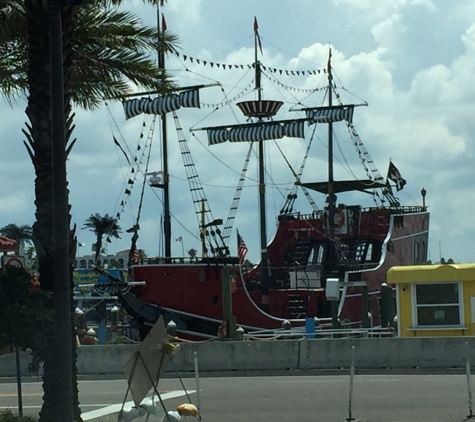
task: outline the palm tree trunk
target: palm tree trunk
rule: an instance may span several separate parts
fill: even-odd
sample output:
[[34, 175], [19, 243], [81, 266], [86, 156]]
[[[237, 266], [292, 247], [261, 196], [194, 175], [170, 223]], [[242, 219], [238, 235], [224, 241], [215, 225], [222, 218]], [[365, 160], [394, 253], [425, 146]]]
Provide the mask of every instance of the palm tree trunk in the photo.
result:
[[[41, 1], [25, 0], [25, 11], [27, 19], [30, 70], [28, 75], [29, 81], [29, 95], [26, 113], [30, 122], [24, 132], [28, 140], [26, 145], [35, 168], [35, 190], [36, 220], [33, 226], [34, 236], [38, 259], [41, 285], [46, 291], [54, 292], [54, 272], [53, 225], [52, 144], [51, 131], [51, 107], [48, 16], [48, 8]], [[73, 411], [75, 420], [81, 421], [77, 389], [76, 354], [75, 343], [71, 344], [72, 350], [72, 358], [71, 367], [61, 369], [56, 363], [56, 353], [53, 333], [48, 339], [50, 353], [45, 359], [43, 381], [43, 404], [40, 414], [40, 422], [56, 421], [58, 406], [63, 405], [56, 400], [60, 395], [58, 379], [67, 371], [72, 371]], [[68, 37], [63, 38], [64, 74], [68, 75], [70, 58], [71, 8], [65, 8], [63, 12], [63, 26]], [[66, 133], [67, 141], [71, 131], [69, 116], [71, 112], [68, 92], [65, 88], [65, 97], [66, 111], [65, 115]], [[74, 248], [71, 244], [70, 249], [72, 254], [71, 263], [74, 258]], [[71, 296], [71, 324], [72, 330], [72, 294]], [[50, 300], [49, 306], [53, 307], [53, 301]], [[65, 77], [66, 87], [69, 80]]]
[[102, 235], [98, 235], [97, 238], [96, 245], [95, 260], [95, 264], [97, 265], [101, 253], [102, 247]]

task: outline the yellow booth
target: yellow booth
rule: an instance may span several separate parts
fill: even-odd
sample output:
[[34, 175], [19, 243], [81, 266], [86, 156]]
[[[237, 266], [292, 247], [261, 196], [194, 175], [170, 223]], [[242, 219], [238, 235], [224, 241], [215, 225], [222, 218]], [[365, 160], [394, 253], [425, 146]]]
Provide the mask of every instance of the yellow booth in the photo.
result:
[[396, 284], [397, 328], [399, 337], [458, 336], [475, 336], [475, 264], [439, 264], [436, 265], [396, 266], [389, 269], [387, 275], [387, 284]]

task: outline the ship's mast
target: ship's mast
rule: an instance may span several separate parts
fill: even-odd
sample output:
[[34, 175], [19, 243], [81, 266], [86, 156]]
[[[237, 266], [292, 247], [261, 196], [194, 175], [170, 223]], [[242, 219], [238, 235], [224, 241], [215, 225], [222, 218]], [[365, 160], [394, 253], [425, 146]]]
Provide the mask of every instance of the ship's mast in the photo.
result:
[[[257, 20], [255, 19], [254, 23], [255, 45], [255, 60], [254, 64], [255, 72], [255, 89], [257, 92], [257, 99], [241, 101], [237, 105], [247, 118], [258, 119], [254, 123], [235, 126], [231, 126], [233, 129], [238, 127], [250, 129], [248, 140], [258, 142], [259, 213], [260, 227], [260, 255], [261, 259], [260, 266], [260, 280], [262, 295], [261, 302], [263, 310], [267, 310], [268, 300], [268, 294], [270, 286], [271, 274], [268, 258], [267, 245], [266, 215], [265, 186], [264, 147], [265, 140], [270, 139], [266, 134], [261, 134], [257, 136], [252, 130], [266, 125], [265, 119], [270, 120], [276, 115], [283, 103], [282, 101], [270, 100], [262, 100], [261, 75], [261, 65], [258, 59], [258, 48], [261, 49], [260, 39], [257, 28]], [[199, 130], [208, 130], [208, 136], [210, 136], [210, 132], [225, 129], [227, 130], [230, 125], [218, 127], [202, 128]], [[294, 133], [292, 129], [285, 136], [303, 137], [298, 130]], [[220, 143], [226, 141], [220, 136], [211, 143]], [[275, 126], [283, 122], [274, 122]]]
[[[167, 120], [166, 113], [161, 114], [162, 140], [162, 151], [163, 179], [163, 195], [164, 217], [163, 225], [164, 241], [164, 248], [165, 246], [164, 254], [165, 258], [171, 258], [171, 228], [170, 213], [169, 190], [168, 156], [167, 133]], [[164, 44], [164, 36], [165, 28], [161, 27], [160, 20], [160, 10], [158, 5], [157, 8], [158, 46], [157, 44], [158, 62], [159, 69], [163, 71], [162, 78], [162, 82], [165, 86], [165, 53], [163, 48], [159, 47]]]
[[[267, 245], [266, 214], [265, 189], [265, 178], [264, 155], [264, 141], [260, 140], [258, 148], [259, 174], [259, 202], [260, 226], [261, 265], [260, 278], [263, 293], [263, 305], [266, 305], [269, 286], [269, 282], [268, 277], [269, 275]], [[256, 88], [259, 104], [262, 100], [261, 79], [261, 70], [260, 63], [258, 60], [258, 51], [259, 36], [256, 27], [255, 29], [255, 90]], [[259, 122], [263, 121], [261, 117], [259, 117]]]
[[[335, 231], [334, 222], [334, 214], [336, 198], [334, 192], [333, 157], [333, 126], [330, 121], [328, 124], [328, 195], [327, 199], [328, 205], [328, 226], [329, 232], [331, 239], [333, 236]], [[328, 104], [330, 108], [332, 105], [332, 84], [331, 61], [331, 50], [330, 48], [327, 66], [328, 86]]]
[[[334, 221], [336, 201], [336, 197], [334, 193], [333, 157], [333, 126], [331, 120], [328, 125], [328, 194], [327, 198], [328, 208], [328, 220], [327, 220], [330, 239], [333, 239], [335, 232], [335, 221]], [[331, 67], [331, 49], [329, 49], [329, 55], [327, 65], [328, 87], [328, 103], [329, 107], [332, 107], [332, 93], [333, 87]], [[332, 329], [339, 329], [338, 310], [338, 301], [333, 300], [331, 303]], [[337, 259], [334, 256], [335, 249], [334, 244], [330, 243], [331, 250], [329, 252], [333, 255], [333, 259]]]

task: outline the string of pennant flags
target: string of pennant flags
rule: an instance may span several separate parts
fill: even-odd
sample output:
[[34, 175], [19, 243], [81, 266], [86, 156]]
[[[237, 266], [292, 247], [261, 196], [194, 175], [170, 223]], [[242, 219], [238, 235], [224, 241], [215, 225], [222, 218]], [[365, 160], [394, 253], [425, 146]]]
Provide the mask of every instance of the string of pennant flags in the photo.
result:
[[[227, 99], [219, 103], [206, 103], [200, 102], [200, 107], [205, 108], [210, 108], [217, 109], [228, 105], [233, 103], [246, 95], [250, 92], [254, 91], [255, 87], [253, 82], [252, 82], [239, 93], [231, 98], [227, 98]], [[305, 89], [297, 88], [286, 85], [271, 77], [265, 74], [264, 74], [272, 83], [279, 86], [291, 91], [304, 93], [308, 94], [328, 89], [325, 87], [321, 88], [309, 89]]]
[[[132, 191], [139, 175], [141, 173], [140, 166], [143, 165], [143, 160], [145, 160], [150, 153], [151, 143], [156, 121], [156, 118], [154, 118], [148, 130], [148, 136], [144, 133], [147, 128], [145, 121], [143, 121], [141, 127], [142, 127], [135, 152], [131, 152], [132, 158], [123, 148], [115, 136], [113, 136], [114, 144], [120, 149], [124, 156], [130, 167], [129, 173], [127, 178], [128, 180], [124, 184], [124, 191], [123, 196], [118, 206], [119, 210], [115, 213], [115, 219], [120, 220], [126, 206], [127, 205], [132, 194]], [[145, 142], [141, 146], [143, 138], [145, 138]]]
[[282, 83], [273, 77], [264, 73], [262, 74], [271, 82], [290, 91], [306, 93], [315, 93], [313, 92], [323, 91], [327, 89], [327, 87], [316, 88], [312, 89], [305, 89], [292, 87], [288, 85]]
[[231, 98], [227, 98], [226, 100], [219, 103], [212, 103], [214, 104], [200, 102], [200, 107], [217, 109], [228, 105], [233, 103], [240, 98], [244, 97], [246, 95], [254, 90], [254, 86], [253, 86], [252, 82], [238, 94]]
[[[199, 108], [206, 108], [219, 109], [228, 105], [235, 103], [238, 99], [242, 98], [251, 92], [255, 90], [253, 82], [250, 82], [248, 86], [246, 87], [233, 97], [227, 98], [225, 100], [218, 103], [207, 103], [199, 102]], [[307, 93], [312, 93], [317, 92], [321, 90], [325, 90], [327, 88], [303, 89], [287, 86], [274, 79], [270, 78], [269, 79], [271, 82], [284, 88], [288, 90], [293, 91]], [[130, 115], [130, 116], [126, 114], [127, 119], [134, 116]], [[139, 100], [135, 100], [136, 102]]]
[[[189, 56], [190, 55], [180, 54], [177, 50], [172, 53], [178, 57], [178, 58], [182, 58], [184, 62], [189, 61], [194, 64], [197, 64], [205, 66], [215, 67], [222, 70], [243, 69], [247, 67], [249, 69], [253, 69], [255, 65], [254, 64], [226, 64], [209, 61]], [[311, 70], [295, 70], [279, 69], [261, 65], [261, 67], [264, 71], [268, 71], [275, 74], [293, 76], [304, 76], [322, 74], [328, 73], [326, 68]]]

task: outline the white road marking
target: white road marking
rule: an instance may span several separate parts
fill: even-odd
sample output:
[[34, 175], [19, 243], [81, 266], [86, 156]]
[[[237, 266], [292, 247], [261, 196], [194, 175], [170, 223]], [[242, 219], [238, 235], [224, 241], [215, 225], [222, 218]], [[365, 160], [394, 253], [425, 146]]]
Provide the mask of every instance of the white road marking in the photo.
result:
[[[113, 413], [119, 412], [122, 408], [122, 404], [115, 404], [103, 408], [83, 413], [81, 414], [83, 421], [91, 421], [97, 418], [104, 417]], [[180, 390], [167, 393], [161, 394], [162, 401], [163, 400], [184, 396], [187, 395], [185, 391]], [[124, 403], [124, 409], [129, 409], [136, 404], [132, 401]], [[195, 390], [191, 390], [187, 393], [190, 394], [195, 393]]]

